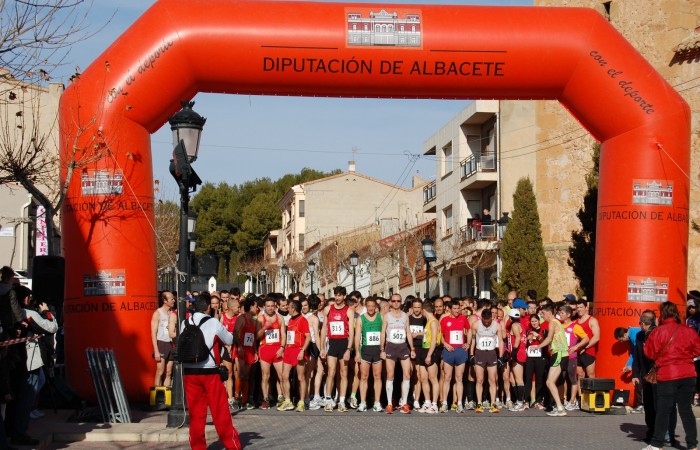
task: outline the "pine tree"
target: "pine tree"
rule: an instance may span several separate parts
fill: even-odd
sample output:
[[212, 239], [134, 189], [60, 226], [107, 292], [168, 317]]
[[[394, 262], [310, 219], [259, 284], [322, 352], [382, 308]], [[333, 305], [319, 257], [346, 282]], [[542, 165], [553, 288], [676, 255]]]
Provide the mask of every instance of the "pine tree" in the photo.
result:
[[536, 291], [540, 299], [548, 295], [548, 266], [543, 245], [540, 220], [537, 208], [537, 203], [532, 184], [529, 178], [523, 178], [518, 181], [516, 189], [513, 195], [513, 205], [514, 209], [503, 239], [501, 248], [502, 268], [499, 281], [493, 285], [499, 298], [505, 298], [509, 290], [516, 290], [521, 293], [531, 289]]
[[581, 223], [581, 231], [572, 231], [572, 244], [569, 250], [568, 264], [572, 269], [579, 282], [580, 288], [589, 300], [593, 300], [596, 232], [596, 222], [598, 191], [600, 144], [594, 144], [593, 149], [593, 167], [586, 177], [586, 181], [588, 189], [583, 199], [583, 204], [576, 215]]

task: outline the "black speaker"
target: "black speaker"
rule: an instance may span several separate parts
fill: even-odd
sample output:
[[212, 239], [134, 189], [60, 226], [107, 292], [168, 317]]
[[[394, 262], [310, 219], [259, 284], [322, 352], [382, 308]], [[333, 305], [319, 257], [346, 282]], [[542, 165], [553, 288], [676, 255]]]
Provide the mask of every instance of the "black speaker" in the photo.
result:
[[65, 271], [65, 259], [60, 256], [37, 256], [33, 259], [32, 280], [32, 287], [33, 297], [40, 302], [46, 302], [48, 305], [59, 306], [63, 303], [64, 299]]

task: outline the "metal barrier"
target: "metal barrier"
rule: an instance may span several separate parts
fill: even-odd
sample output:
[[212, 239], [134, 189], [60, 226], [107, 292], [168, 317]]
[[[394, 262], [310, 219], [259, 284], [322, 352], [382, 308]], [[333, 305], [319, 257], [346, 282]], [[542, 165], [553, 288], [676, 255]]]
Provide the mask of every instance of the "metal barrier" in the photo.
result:
[[116, 423], [131, 423], [130, 409], [120, 377], [119, 372], [113, 350], [105, 350], [87, 348], [86, 353], [89, 369], [94, 385], [103, 422]]

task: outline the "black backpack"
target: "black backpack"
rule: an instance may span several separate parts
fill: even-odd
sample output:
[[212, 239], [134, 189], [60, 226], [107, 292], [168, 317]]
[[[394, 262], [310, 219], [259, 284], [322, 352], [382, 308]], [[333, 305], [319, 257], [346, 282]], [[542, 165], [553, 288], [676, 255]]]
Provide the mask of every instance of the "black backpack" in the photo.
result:
[[192, 317], [189, 321], [185, 321], [185, 327], [177, 341], [177, 361], [183, 363], [199, 363], [208, 359], [210, 355], [210, 349], [206, 344], [204, 336], [200, 326], [212, 317], [205, 316], [196, 326]]

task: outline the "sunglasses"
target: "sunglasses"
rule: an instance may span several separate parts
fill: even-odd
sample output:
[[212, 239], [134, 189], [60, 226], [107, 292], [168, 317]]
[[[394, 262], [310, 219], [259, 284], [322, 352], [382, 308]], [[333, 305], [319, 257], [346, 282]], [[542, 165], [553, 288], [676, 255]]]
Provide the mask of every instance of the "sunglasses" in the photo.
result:
[[399, 300], [392, 300], [389, 302], [394, 303], [401, 303], [401, 301]]

